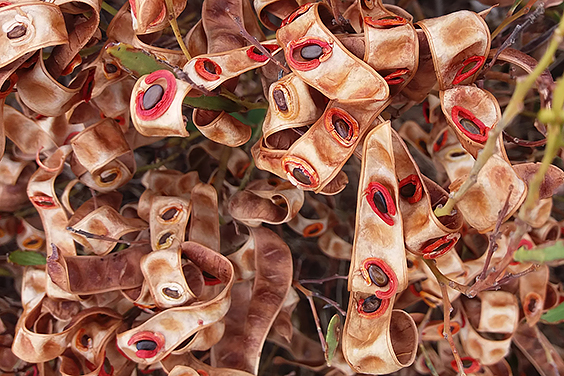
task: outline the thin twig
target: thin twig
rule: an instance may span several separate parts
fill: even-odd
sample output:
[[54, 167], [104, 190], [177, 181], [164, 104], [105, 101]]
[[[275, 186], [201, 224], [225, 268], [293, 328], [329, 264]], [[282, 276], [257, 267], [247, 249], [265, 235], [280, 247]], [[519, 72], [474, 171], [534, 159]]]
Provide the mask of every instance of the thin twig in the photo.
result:
[[460, 376], [465, 376], [464, 368], [457, 349], [456, 348], [452, 335], [452, 332], [450, 328], [450, 315], [452, 311], [452, 307], [449, 300], [448, 295], [447, 287], [444, 283], [440, 282], [439, 283], [443, 300], [443, 312], [444, 316], [443, 335], [448, 342], [451, 348], [452, 353], [456, 362]]
[[425, 363], [427, 367], [431, 373], [432, 376], [439, 376], [429, 356], [426, 348], [423, 343], [419, 343], [419, 347], [424, 357], [425, 361]]
[[[533, 148], [543, 146], [545, 145], [547, 141], [546, 138], [536, 141], [529, 141], [517, 138], [510, 135], [506, 132], [504, 130], [503, 135], [503, 136], [505, 140], [519, 146]], [[534, 114], [535, 119], [536, 118], [536, 114]]]
[[348, 276], [344, 276], [336, 274], [331, 276], [319, 279], [305, 279], [298, 281], [302, 284], [310, 283], [311, 284], [322, 284], [326, 282], [335, 280], [340, 279], [344, 279], [344, 280], [348, 279]]
[[335, 308], [341, 315], [341, 316], [346, 317], [346, 311], [343, 310], [337, 302], [317, 292], [312, 292], [313, 296], [319, 298], [323, 300], [331, 306]]
[[298, 282], [294, 281], [293, 285], [306, 296], [310, 305], [316, 326], [320, 341], [323, 353], [326, 353], [327, 349], [327, 345], [321, 326], [319, 318], [313, 299], [313, 293], [309, 290], [305, 288]]
[[274, 58], [274, 56], [265, 47], [261, 45], [259, 41], [246, 30], [239, 17], [234, 15], [230, 12], [229, 8], [226, 8], [225, 11], [229, 16], [237, 25], [239, 29], [241, 35], [246, 39], [254, 46], [261, 51], [261, 53], [283, 70], [287, 74], [291, 73], [291, 71]]
[[129, 246], [133, 245], [148, 244], [148, 240], [128, 241], [117, 239], [102, 235], [94, 234], [80, 229], [76, 229], [69, 226], [65, 229], [75, 234], [83, 236], [90, 239], [113, 242], [120, 244], [125, 244]]
[[182, 36], [176, 20], [176, 16], [174, 11], [174, 7], [173, 0], [165, 0], [165, 2], [168, 14], [168, 19], [174, 34], [181, 49], [188, 60], [190, 60], [191, 56], [182, 38]]
[[435, 260], [427, 259], [422, 259], [427, 265], [439, 283], [442, 283], [451, 288], [456, 290], [465, 295], [468, 296], [468, 291], [469, 287], [461, 284], [455, 281], [448, 278], [437, 268]]
[[541, 266], [537, 264], [533, 264], [528, 268], [518, 273], [512, 274], [513, 273], [508, 273], [504, 275], [501, 279], [497, 281], [495, 287], [492, 287], [492, 289], [499, 289], [500, 286], [510, 282], [511, 281], [518, 278], [535, 271]]
[[418, 329], [418, 333], [419, 343], [422, 343], [422, 333], [425, 328], [429, 322], [430, 320], [431, 315], [434, 308], [430, 307], [429, 307], [423, 319], [419, 325]]

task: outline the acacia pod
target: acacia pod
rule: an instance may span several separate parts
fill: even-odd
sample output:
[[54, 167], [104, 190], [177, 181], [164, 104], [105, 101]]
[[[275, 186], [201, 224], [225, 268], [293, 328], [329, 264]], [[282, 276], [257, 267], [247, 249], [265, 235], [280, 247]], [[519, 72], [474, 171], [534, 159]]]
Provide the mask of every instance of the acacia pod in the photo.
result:
[[554, 218], [550, 217], [541, 227], [537, 228], [533, 228], [529, 233], [531, 237], [536, 244], [542, 244], [549, 241], [555, 241], [559, 239], [561, 235], [561, 229], [559, 224]]
[[[316, 237], [321, 235], [326, 232], [328, 228], [334, 224], [336, 217], [332, 210], [329, 207], [318, 200], [307, 195], [305, 199], [305, 206], [302, 206], [302, 210], [313, 209], [315, 213], [309, 216], [302, 215], [299, 211], [296, 216], [287, 225], [295, 232], [304, 237]], [[313, 216], [318, 218], [309, 218]]]
[[[383, 78], [368, 65], [348, 51], [332, 34], [323, 22], [330, 20], [330, 12], [324, 5], [314, 4], [298, 17], [277, 31], [277, 40], [284, 49], [286, 60], [293, 71], [304, 81], [318, 90], [330, 99], [338, 99], [344, 102], [352, 102], [365, 101], [369, 99], [377, 101], [386, 100], [389, 95], [388, 85]], [[309, 60], [301, 56], [301, 51], [308, 46], [318, 45], [314, 48], [322, 51], [321, 55]], [[337, 65], [341, 69], [334, 69]]]
[[503, 291], [483, 291], [477, 296], [481, 303], [479, 316], [478, 325], [475, 329], [479, 332], [502, 333], [511, 334], [516, 331], [519, 320], [519, 309], [517, 299], [515, 295], [511, 293]]
[[519, 296], [525, 316], [527, 322], [529, 326], [534, 326], [539, 320], [544, 310], [549, 274], [549, 269], [547, 265], [541, 265], [538, 269], [525, 275], [519, 279]]
[[62, 13], [59, 7], [55, 4], [38, 1], [38, 2], [10, 4], [1, 8], [0, 13], [0, 22], [3, 31], [0, 35], [0, 44], [2, 47], [0, 63], [0, 67], [4, 67], [19, 58], [29, 53], [45, 47], [66, 44], [68, 37]]
[[[41, 230], [30, 223], [31, 219], [21, 218], [17, 228], [16, 240], [19, 248], [23, 250], [30, 251], [45, 251], [45, 233]], [[0, 218], [0, 222], [4, 222], [11, 217], [4, 218]], [[1, 227], [3, 230], [7, 227], [3, 225]], [[37, 221], [32, 221], [37, 225], [38, 225]], [[3, 237], [0, 240], [2, 242]]]
[[220, 251], [220, 233], [219, 222], [218, 199], [217, 192], [212, 185], [200, 183], [193, 188], [192, 193], [192, 219], [190, 223], [189, 236], [190, 241], [198, 243], [210, 248], [218, 252]]
[[[292, 14], [297, 9], [299, 4], [294, 0], [254, 0], [253, 5], [260, 20], [263, 25], [270, 30], [276, 30], [279, 26], [278, 21], [280, 23]], [[273, 19], [278, 22], [270, 21]]]
[[399, 136], [406, 142], [411, 146], [419, 151], [423, 156], [428, 156], [427, 145], [430, 141], [429, 138], [429, 134], [423, 130], [419, 124], [413, 121], [405, 121], [402, 125], [398, 131]]
[[[140, 0], [131, 0], [130, 2], [133, 31], [137, 34], [147, 34], [159, 31], [168, 27], [168, 17], [169, 15], [164, 1]], [[185, 7], [187, 2], [186, 0], [176, 0], [172, 2], [174, 15], [169, 16], [176, 18], [181, 14]]]
[[35, 166], [31, 163], [26, 161], [17, 160], [11, 155], [6, 154], [0, 161], [0, 174], [2, 182], [0, 185], [0, 210], [8, 212], [13, 212], [29, 202], [26, 192], [26, 187], [31, 176], [35, 170]]
[[440, 92], [442, 110], [447, 120], [449, 125], [453, 130], [461, 144], [473, 157], [477, 157], [477, 152], [483, 148], [488, 137], [490, 130], [494, 128], [501, 118], [501, 112], [499, 104], [494, 96], [489, 92], [473, 86], [455, 86], [453, 88]]
[[513, 338], [514, 342], [541, 375], [548, 375], [554, 372], [560, 373], [564, 372], [564, 362], [557, 350], [544, 334], [534, 326], [530, 327], [525, 320], [521, 320]]
[[192, 340], [187, 343], [185, 347], [179, 347], [172, 352], [171, 351], [171, 355], [178, 355], [188, 353], [192, 351], [206, 351], [219, 342], [224, 335], [225, 331], [225, 320], [221, 320], [205, 328], [198, 332], [193, 336]]
[[[433, 320], [428, 323], [425, 327], [421, 333], [422, 340], [427, 341], [446, 341], [443, 331], [444, 331], [444, 320]], [[457, 336], [463, 324], [462, 314], [460, 310], [456, 310], [453, 317], [450, 318], [451, 332], [453, 336]], [[416, 322], [419, 321], [415, 316]]]
[[[192, 146], [188, 151], [188, 160], [190, 164], [197, 165], [198, 171], [203, 181], [206, 181], [205, 177], [209, 171], [202, 171], [206, 168], [209, 170], [211, 166], [217, 166], [221, 158], [223, 149], [221, 145], [210, 140], [204, 140]], [[251, 162], [250, 158], [244, 151], [239, 148], [235, 148], [231, 150], [231, 154], [227, 163], [227, 170], [234, 178], [241, 179], [244, 175]], [[201, 154], [203, 153], [207, 154], [208, 160], [201, 161], [202, 158], [206, 158]]]
[[180, 244], [184, 241], [186, 228], [190, 214], [192, 203], [179, 197], [170, 197], [158, 196], [153, 198], [149, 215], [150, 221], [151, 246], [154, 251], [169, 249], [176, 250]]
[[243, 145], [251, 138], [252, 130], [250, 126], [246, 125], [224, 111], [215, 111], [199, 109], [194, 109], [192, 116], [193, 123], [204, 136], [213, 141], [231, 147], [237, 147]]
[[335, 232], [335, 228], [331, 228], [319, 237], [317, 242], [318, 246], [323, 253], [329, 257], [344, 260], [350, 260], [352, 253], [352, 245], [341, 237]]
[[524, 213], [523, 220], [530, 226], [534, 228], [539, 228], [543, 226], [549, 219], [552, 211], [552, 198], [546, 198], [544, 199], [540, 199], [536, 204], [531, 210]]
[[[490, 49], [491, 37], [488, 27], [482, 17], [472, 11], [459, 11], [440, 17], [422, 20], [417, 23], [425, 33], [427, 37], [440, 90], [446, 90], [459, 83], [466, 83], [473, 82], [479, 69], [484, 63]], [[468, 73], [463, 71], [470, 67]]]
[[417, 70], [411, 80], [402, 90], [401, 95], [411, 100], [418, 102], [422, 102], [437, 83], [437, 78], [435, 74], [435, 69], [433, 57], [427, 36], [423, 30], [417, 29], [417, 34], [419, 50], [418, 53], [418, 61]]

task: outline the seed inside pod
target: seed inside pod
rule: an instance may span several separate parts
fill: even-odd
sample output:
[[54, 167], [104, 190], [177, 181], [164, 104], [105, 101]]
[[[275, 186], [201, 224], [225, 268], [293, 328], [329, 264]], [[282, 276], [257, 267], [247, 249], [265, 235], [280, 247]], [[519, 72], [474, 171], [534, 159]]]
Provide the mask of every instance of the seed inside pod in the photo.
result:
[[103, 183], [109, 183], [115, 180], [118, 174], [114, 171], [110, 171], [105, 171], [100, 174], [100, 181]]
[[302, 47], [302, 48], [300, 52], [300, 56], [305, 59], [308, 60], [313, 60], [319, 58], [323, 53], [323, 48], [320, 46], [316, 44], [312, 44]]
[[175, 217], [177, 215], [178, 211], [177, 209], [173, 207], [174, 208], [170, 208], [164, 212], [161, 216], [161, 218], [165, 221], [169, 221]]
[[16, 39], [21, 37], [25, 35], [27, 31], [27, 27], [26, 26], [22, 24], [18, 24], [9, 31], [8, 30], [7, 35], [8, 39]]
[[108, 375], [110, 375], [113, 373], [113, 369], [110, 362], [108, 358], [106, 357], [104, 360], [103, 364], [103, 368], [104, 372]]
[[469, 132], [477, 135], [481, 134], [481, 130], [480, 129], [475, 123], [468, 119], [462, 118], [460, 121], [461, 125]]
[[383, 287], [387, 285], [389, 281], [389, 279], [385, 272], [377, 265], [375, 264], [371, 264], [368, 269], [369, 276], [372, 282], [379, 287]]
[[108, 63], [104, 65], [104, 68], [107, 73], [113, 73], [117, 72], [118, 69], [117, 66], [111, 63]]
[[85, 334], [81, 337], [80, 341], [81, 345], [86, 348], [88, 348], [92, 346], [92, 339], [87, 335]]
[[182, 295], [178, 289], [166, 287], [162, 289], [163, 294], [171, 298], [175, 299], [179, 299]]
[[293, 169], [292, 174], [296, 180], [305, 185], [311, 185], [311, 180], [309, 176], [300, 168], [297, 167]]
[[379, 191], [375, 191], [373, 197], [373, 201], [376, 207], [380, 212], [384, 214], [388, 213], [388, 210], [386, 202], [383, 193]]
[[466, 359], [462, 360], [463, 369], [464, 368], [470, 368], [473, 364], [474, 362], [472, 360], [468, 359]]
[[3, 84], [0, 89], [0, 92], [5, 92], [9, 89], [11, 85], [11, 81], [10, 80], [6, 80]]
[[380, 308], [382, 300], [378, 298], [374, 295], [368, 297], [363, 301], [362, 306], [362, 310], [366, 313], [371, 313], [375, 312]]
[[164, 90], [162, 86], [158, 84], [155, 84], [148, 88], [143, 95], [143, 100], [142, 104], [144, 109], [147, 110], [154, 108], [159, 102], [162, 98], [164, 94]]
[[135, 343], [137, 351], [143, 350], [148, 351], [152, 351], [156, 349], [157, 347], [157, 343], [151, 340], [142, 340]]
[[412, 183], [407, 183], [409, 184], [406, 184], [400, 188], [400, 194], [404, 197], [409, 198], [407, 197], [411, 197], [415, 194], [416, 190], [416, 185]]
[[529, 300], [529, 302], [527, 306], [527, 310], [532, 313], [535, 309], [537, 304], [537, 300], [533, 298]]
[[348, 139], [349, 137], [350, 127], [348, 123], [342, 119], [335, 119], [333, 123], [335, 131], [344, 139]]
[[208, 72], [212, 74], [216, 74], [216, 68], [214, 64], [210, 61], [206, 60], [204, 63], [204, 69]]
[[288, 111], [288, 106], [286, 100], [285, 95], [283, 91], [279, 89], [275, 89], [274, 91], [273, 89], [273, 97], [275, 102], [277, 106], [280, 111], [284, 112]]
[[173, 235], [169, 232], [167, 232], [160, 237], [158, 241], [158, 245], [164, 245], [167, 241], [170, 236], [172, 236]]

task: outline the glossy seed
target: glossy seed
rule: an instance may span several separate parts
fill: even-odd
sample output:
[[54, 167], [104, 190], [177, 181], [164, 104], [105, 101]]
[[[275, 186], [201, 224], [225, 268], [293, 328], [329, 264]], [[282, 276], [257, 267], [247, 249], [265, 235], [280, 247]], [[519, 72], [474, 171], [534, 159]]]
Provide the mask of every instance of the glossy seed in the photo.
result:
[[418, 144], [419, 144], [419, 145], [423, 150], [427, 150], [427, 144], [422, 140], [420, 140]]
[[27, 31], [27, 27], [23, 24], [19, 24], [10, 30], [7, 34], [8, 39], [16, 39], [21, 37], [25, 35]]
[[381, 191], [376, 191], [373, 196], [373, 201], [376, 207], [381, 213], [386, 214], [388, 213], [388, 210], [386, 202], [384, 196]]
[[333, 121], [333, 126], [338, 135], [344, 139], [348, 139], [349, 135], [350, 127], [348, 123], [342, 119], [338, 119]]
[[366, 313], [371, 313], [375, 312], [380, 308], [382, 300], [373, 295], [365, 299], [362, 305], [362, 310]]
[[466, 153], [464, 152], [454, 152], [449, 155], [450, 158], [456, 158], [466, 155]]
[[323, 51], [322, 47], [316, 44], [312, 44], [305, 46], [301, 49], [300, 54], [303, 59], [310, 60], [316, 59], [320, 57], [323, 53]]
[[412, 268], [414, 266], [413, 262], [409, 259], [407, 259], [407, 266], [408, 268]]
[[171, 298], [176, 299], [180, 298], [182, 294], [176, 289], [166, 287], [162, 289], [163, 294]]
[[472, 121], [468, 119], [462, 118], [461, 120], [460, 118], [460, 123], [464, 129], [465, 129], [472, 134], [478, 135], [481, 134], [480, 128], [473, 122]]
[[465, 369], [469, 368], [473, 365], [473, 361], [468, 359], [464, 359], [463, 361], [462, 359], [462, 364]]
[[415, 194], [416, 190], [416, 185], [412, 183], [408, 183], [400, 188], [400, 194], [404, 197], [408, 198], [413, 196]]
[[116, 65], [109, 63], [108, 63], [104, 66], [107, 73], [113, 73], [117, 72], [118, 69]]
[[204, 69], [208, 72], [212, 74], [216, 74], [216, 68], [214, 64], [210, 61], [205, 61], [204, 64]]
[[284, 92], [283, 91], [279, 89], [275, 89], [273, 92], [273, 97], [279, 110], [283, 112], [289, 111], [288, 110], [288, 108]]
[[436, 142], [437, 145], [441, 145], [443, 142], [445, 136], [445, 132], [443, 132], [439, 137]]
[[87, 335], [85, 334], [81, 337], [80, 342], [82, 346], [87, 348], [91, 346], [92, 342], [91, 338]]
[[117, 176], [117, 174], [116, 172], [112, 172], [108, 174], [106, 174], [102, 173], [100, 176], [100, 181], [103, 183], [109, 183], [115, 180]]
[[292, 173], [295, 179], [301, 183], [305, 185], [311, 185], [311, 180], [309, 176], [301, 169], [297, 167], [293, 169]]
[[174, 218], [178, 212], [179, 211], [175, 208], [170, 208], [162, 214], [161, 217], [163, 220], [168, 221]]
[[159, 238], [158, 243], [160, 245], [162, 245], [166, 243], [168, 238], [172, 235], [170, 232], [168, 232], [164, 234]]
[[377, 265], [373, 264], [371, 264], [368, 269], [369, 276], [371, 280], [375, 285], [379, 287], [383, 287], [387, 285], [389, 281], [389, 279], [385, 272]]
[[145, 92], [143, 96], [143, 108], [146, 110], [152, 109], [154, 107], [159, 103], [163, 96], [164, 90], [162, 86], [158, 84], [155, 84], [148, 88]]
[[142, 340], [136, 343], [136, 348], [138, 351], [141, 350], [151, 351], [156, 349], [157, 348], [157, 344], [154, 341], [150, 340]]

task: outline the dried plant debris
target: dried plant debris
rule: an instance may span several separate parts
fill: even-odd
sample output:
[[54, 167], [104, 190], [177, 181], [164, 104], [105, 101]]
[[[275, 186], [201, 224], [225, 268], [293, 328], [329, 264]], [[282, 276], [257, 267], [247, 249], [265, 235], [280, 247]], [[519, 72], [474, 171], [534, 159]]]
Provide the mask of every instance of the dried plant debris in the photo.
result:
[[290, 0], [131, 0], [25, 1], [0, 1], [0, 284], [0, 375], [132, 376], [141, 374], [183, 376], [400, 374], [405, 375], [558, 375], [564, 372], [562, 356], [564, 309], [562, 224], [564, 220], [562, 113], [564, 103], [562, 6], [557, 2], [501, 3], [505, 7], [474, 12], [463, 2], [433, 5], [416, 1], [353, 0], [309, 2]]

